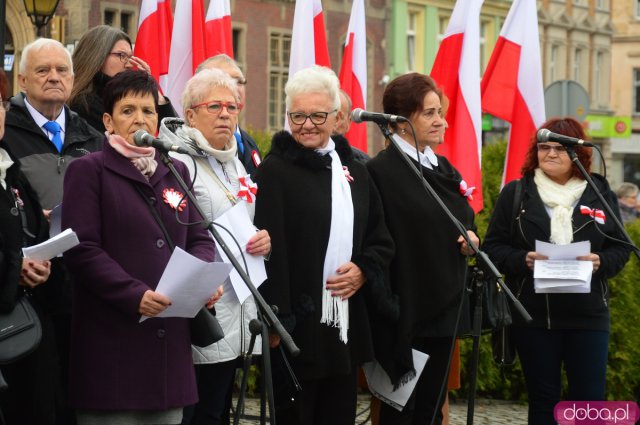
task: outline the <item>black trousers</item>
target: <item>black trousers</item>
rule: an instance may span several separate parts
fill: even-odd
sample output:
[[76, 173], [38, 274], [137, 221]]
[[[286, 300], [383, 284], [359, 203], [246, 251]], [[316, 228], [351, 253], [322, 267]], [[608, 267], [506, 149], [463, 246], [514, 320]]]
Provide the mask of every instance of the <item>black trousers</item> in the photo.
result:
[[182, 425], [230, 425], [230, 411], [232, 400], [232, 394], [233, 384], [237, 363], [237, 359], [226, 362], [207, 364], [199, 364], [195, 365], [196, 378], [197, 383], [199, 400], [197, 404], [192, 406], [188, 406], [184, 408]]
[[[452, 342], [452, 337], [420, 337], [413, 340], [413, 348], [429, 355], [429, 358], [411, 397], [402, 412], [398, 411], [382, 402], [379, 425], [430, 425], [434, 411], [436, 416], [434, 424], [439, 425], [443, 422], [442, 409], [445, 398], [448, 373], [449, 354]], [[438, 399], [444, 381], [445, 389], [440, 401]]]
[[357, 373], [315, 380], [300, 380], [302, 390], [293, 404], [287, 408], [276, 409], [276, 417], [278, 425], [351, 425], [355, 424], [357, 396]]

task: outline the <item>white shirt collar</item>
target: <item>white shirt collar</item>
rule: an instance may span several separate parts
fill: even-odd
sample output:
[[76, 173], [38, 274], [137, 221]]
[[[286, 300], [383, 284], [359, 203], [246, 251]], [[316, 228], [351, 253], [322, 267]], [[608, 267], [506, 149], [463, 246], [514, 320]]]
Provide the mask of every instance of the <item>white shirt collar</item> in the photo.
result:
[[[31, 105], [25, 94], [24, 100], [27, 108], [30, 114], [36, 123], [41, 129], [46, 136], [51, 140], [54, 136], [43, 127], [49, 120], [45, 117]], [[61, 137], [64, 142], [65, 136], [66, 122], [66, 118], [63, 106], [61, 112], [55, 120], [59, 124], [61, 128]]]
[[[436, 155], [430, 147], [426, 146], [423, 152], [420, 153], [420, 161], [423, 166], [433, 170], [434, 167], [438, 166], [438, 159]], [[398, 144], [402, 151], [406, 153], [409, 157], [417, 161], [417, 152], [414, 145], [411, 144], [405, 140], [400, 136], [395, 133], [393, 135], [394, 139]]]

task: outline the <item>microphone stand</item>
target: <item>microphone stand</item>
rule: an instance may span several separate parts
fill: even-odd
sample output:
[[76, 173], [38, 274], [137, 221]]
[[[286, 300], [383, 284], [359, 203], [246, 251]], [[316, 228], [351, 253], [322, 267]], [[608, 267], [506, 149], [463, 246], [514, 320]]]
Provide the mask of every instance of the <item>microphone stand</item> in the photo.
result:
[[633, 251], [636, 256], [640, 261], [640, 252], [626, 231], [623, 224], [620, 221], [609, 204], [604, 198], [596, 186], [593, 180], [580, 161], [572, 146], [564, 145], [568, 154], [572, 161], [580, 171], [587, 183], [594, 191], [599, 201], [600, 201], [607, 213], [623, 236], [625, 240], [633, 250]]
[[[175, 168], [168, 152], [162, 149], [158, 149], [160, 158], [170, 171], [197, 211], [203, 219], [203, 226], [210, 231], [218, 246], [226, 255], [234, 267], [253, 296], [259, 311], [259, 318], [263, 322], [262, 335], [263, 347], [267, 346], [266, 355], [263, 349], [264, 372], [268, 393], [270, 417], [270, 422], [272, 425], [276, 424], [275, 409], [271, 376], [271, 369], [268, 350], [268, 334], [267, 327], [275, 331], [281, 337], [281, 342], [287, 349], [292, 356], [298, 356], [301, 350], [295, 344], [291, 336], [284, 328], [264, 299], [254, 286], [249, 277], [237, 260], [211, 221], [207, 220], [205, 215], [195, 197], [185, 182]], [[264, 415], [263, 411], [260, 415]]]
[[[421, 183], [424, 189], [428, 194], [439, 206], [473, 250], [483, 268], [490, 274], [489, 278], [498, 283], [502, 289], [512, 302], [518, 312], [524, 319], [528, 323], [532, 321], [531, 317], [519, 301], [513, 294], [502, 279], [501, 274], [486, 254], [477, 247], [471, 240], [467, 233], [466, 229], [452, 213], [422, 174], [420, 170], [414, 166], [409, 158], [401, 149], [392, 136], [386, 124], [377, 123], [384, 136], [398, 153], [409, 168], [415, 172], [415, 176]], [[478, 288], [477, 302], [474, 313], [472, 336], [473, 342], [472, 358], [469, 381], [469, 391], [467, 417], [467, 424], [471, 425], [473, 422], [479, 355], [479, 342], [481, 334], [482, 310], [482, 288]]]

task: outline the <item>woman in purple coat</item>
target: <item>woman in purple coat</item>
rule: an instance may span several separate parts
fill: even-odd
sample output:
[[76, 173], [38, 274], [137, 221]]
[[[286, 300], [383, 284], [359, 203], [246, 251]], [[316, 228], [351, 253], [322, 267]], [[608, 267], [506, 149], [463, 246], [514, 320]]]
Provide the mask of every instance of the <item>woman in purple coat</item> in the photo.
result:
[[[197, 400], [188, 320], [181, 318], [155, 318], [139, 323], [140, 316], [154, 317], [170, 305], [171, 300], [154, 291], [172, 253], [163, 232], [143, 196], [151, 201], [175, 246], [205, 261], [213, 261], [215, 252], [214, 244], [202, 226], [182, 224], [199, 222], [201, 218], [188, 200], [183, 200], [179, 185], [153, 148], [135, 146], [132, 135], [141, 129], [155, 135], [157, 124], [158, 87], [151, 75], [141, 71], [124, 71], [113, 78], [105, 91], [103, 120], [107, 131], [103, 151], [88, 155], [71, 163], [65, 177], [62, 216], [62, 228], [72, 228], [77, 234], [81, 244], [65, 253], [65, 259], [75, 276], [70, 371], [70, 400], [78, 412], [78, 424], [180, 424], [183, 406], [194, 404]], [[184, 164], [175, 161], [175, 166], [185, 181], [189, 182], [189, 174]], [[212, 303], [221, 295], [212, 281]]]

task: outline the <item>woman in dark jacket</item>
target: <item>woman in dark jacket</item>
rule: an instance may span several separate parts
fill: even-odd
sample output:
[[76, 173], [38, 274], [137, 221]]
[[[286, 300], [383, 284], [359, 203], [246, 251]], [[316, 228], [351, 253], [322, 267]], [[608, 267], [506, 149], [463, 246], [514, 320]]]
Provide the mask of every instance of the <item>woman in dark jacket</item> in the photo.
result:
[[9, 365], [3, 365], [0, 369], [8, 384], [8, 390], [0, 395], [0, 407], [8, 425], [41, 425], [54, 424], [56, 419], [56, 409], [60, 407], [61, 389], [59, 379], [59, 365], [53, 328], [49, 314], [43, 308], [45, 300], [41, 285], [46, 283], [50, 273], [50, 261], [36, 261], [22, 256], [22, 247], [37, 244], [47, 239], [49, 228], [35, 193], [22, 173], [16, 158], [10, 154], [1, 140], [4, 134], [4, 118], [10, 102], [2, 100], [8, 98], [8, 82], [4, 72], [0, 72], [0, 314], [8, 313], [14, 308], [19, 297], [28, 296], [38, 315], [42, 328], [42, 339], [35, 351]]
[[[80, 244], [65, 253], [65, 259], [75, 276], [70, 371], [70, 401], [78, 411], [78, 424], [181, 424], [183, 407], [198, 401], [191, 352], [189, 320], [177, 317], [155, 317], [170, 305], [171, 300], [155, 290], [172, 253], [168, 239], [177, 247], [204, 261], [213, 261], [215, 253], [214, 244], [205, 229], [198, 225], [183, 225], [203, 220], [189, 201], [184, 198], [178, 182], [161, 160], [154, 148], [134, 146], [133, 133], [142, 129], [154, 135], [157, 124], [156, 106], [158, 88], [153, 77], [142, 71], [129, 70], [118, 74], [109, 84], [106, 89], [104, 122], [109, 135], [101, 152], [93, 153], [73, 162], [66, 172], [62, 208], [62, 227], [76, 230]], [[174, 161], [175, 167], [185, 181], [190, 182], [189, 174], [184, 164]], [[211, 294], [216, 292], [217, 282], [211, 282]], [[160, 220], [155, 219], [150, 208], [154, 208]], [[141, 315], [151, 318], [140, 323]], [[158, 220], [164, 224], [166, 235]]]
[[[116, 74], [127, 69], [138, 69], [150, 72], [148, 64], [132, 54], [132, 43], [128, 35], [120, 29], [105, 25], [99, 25], [84, 33], [75, 48], [73, 54], [74, 82], [72, 91], [68, 104], [71, 109], [76, 112], [98, 131], [105, 132], [103, 121], [104, 108], [103, 101], [105, 86]], [[159, 122], [165, 117], [173, 117], [177, 115], [168, 98], [159, 93], [158, 110]]]
[[[569, 386], [568, 400], [604, 400], [609, 331], [608, 278], [615, 276], [624, 266], [629, 257], [629, 249], [621, 242], [622, 236], [616, 229], [612, 220], [605, 215], [603, 206], [571, 160], [564, 146], [554, 142], [538, 143], [533, 138], [523, 169], [523, 178], [510, 183], [502, 190], [495, 207], [483, 247], [499, 269], [505, 274], [510, 288], [533, 318], [533, 323], [525, 324], [519, 315], [515, 315], [512, 330], [513, 340], [522, 364], [529, 395], [529, 423], [536, 425], [556, 424], [553, 413], [554, 406], [561, 400], [561, 372], [564, 365]], [[534, 289], [533, 274], [535, 261], [548, 258], [534, 250], [536, 241], [564, 244], [581, 241], [590, 241], [591, 253], [576, 259], [593, 263], [590, 293], [539, 293]], [[553, 132], [581, 139], [586, 138], [581, 124], [572, 118], [548, 120], [541, 128], [546, 128]], [[616, 198], [603, 176], [591, 174], [597, 187], [614, 211], [618, 211]], [[591, 170], [591, 148], [574, 147], [578, 158], [586, 170]], [[519, 206], [513, 205], [520, 198]]]
[[[259, 189], [256, 206], [255, 225], [269, 231], [272, 243], [272, 254], [266, 264], [268, 279], [260, 288], [267, 302], [278, 306], [279, 314], [302, 353], [291, 360], [293, 368], [303, 388], [292, 409], [275, 408], [279, 424], [354, 424], [355, 416], [357, 365], [372, 359], [372, 337], [369, 321], [372, 312], [367, 304], [370, 296], [384, 292], [383, 274], [393, 250], [393, 245], [384, 223], [379, 197], [363, 165], [354, 160], [349, 145], [331, 139], [339, 104], [337, 76], [327, 68], [315, 66], [298, 72], [288, 82], [285, 89], [290, 132], [280, 132], [274, 136], [270, 153], [255, 174]], [[287, 385], [289, 376], [274, 381], [277, 392]]]
[[[396, 253], [391, 263], [389, 272], [392, 291], [400, 296], [400, 321], [396, 324], [380, 323], [377, 331], [388, 336], [389, 342], [376, 351], [377, 358], [389, 375], [394, 384], [400, 384], [413, 374], [412, 348], [430, 355], [413, 394], [402, 413], [383, 403], [380, 418], [380, 424], [429, 424], [435, 414], [435, 424], [441, 424], [448, 374], [449, 354], [456, 335], [455, 326], [457, 314], [463, 293], [466, 270], [466, 256], [474, 253], [452, 222], [424, 190], [412, 167], [418, 167], [416, 142], [419, 148], [422, 175], [430, 184], [453, 214], [462, 224], [473, 241], [477, 244], [478, 240], [474, 232], [474, 214], [462, 189], [462, 178], [456, 169], [445, 158], [433, 152], [441, 142], [445, 126], [442, 110], [442, 94], [431, 77], [417, 73], [410, 73], [397, 78], [388, 84], [383, 95], [384, 113], [407, 117], [415, 130], [415, 137], [408, 122], [392, 123], [393, 137], [402, 151], [391, 145], [366, 164], [380, 192], [384, 207], [386, 222], [396, 246]], [[405, 153], [413, 163], [409, 166], [402, 160]]]

